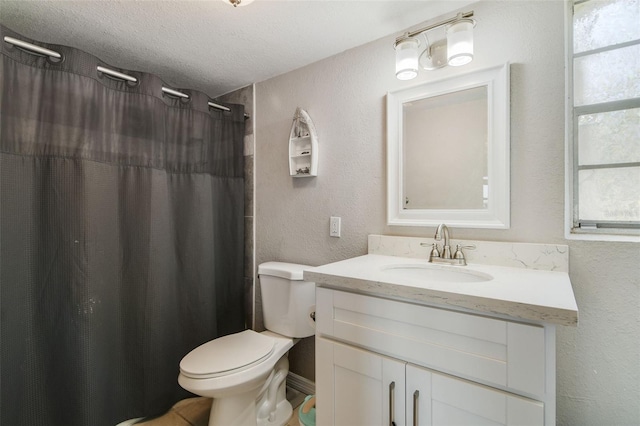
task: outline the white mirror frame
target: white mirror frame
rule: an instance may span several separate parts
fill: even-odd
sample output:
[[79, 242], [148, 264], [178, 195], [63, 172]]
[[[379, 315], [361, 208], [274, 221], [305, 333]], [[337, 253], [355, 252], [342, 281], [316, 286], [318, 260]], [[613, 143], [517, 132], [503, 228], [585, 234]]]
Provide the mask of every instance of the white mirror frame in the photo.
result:
[[[436, 226], [443, 222], [452, 227], [476, 228], [508, 229], [510, 225], [510, 94], [509, 63], [506, 64], [420, 85], [407, 88], [387, 94], [387, 176], [388, 190], [387, 209], [388, 225], [397, 226]], [[403, 139], [403, 103], [487, 85], [488, 117], [488, 166], [489, 188], [487, 209], [404, 209], [403, 188]]]

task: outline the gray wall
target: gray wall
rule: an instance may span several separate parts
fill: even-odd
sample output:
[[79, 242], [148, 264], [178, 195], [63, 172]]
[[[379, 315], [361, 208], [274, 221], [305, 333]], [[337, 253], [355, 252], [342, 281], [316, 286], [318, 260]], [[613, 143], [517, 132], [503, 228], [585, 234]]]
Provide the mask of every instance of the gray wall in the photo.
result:
[[[256, 265], [269, 259], [319, 265], [366, 253], [367, 235], [373, 233], [432, 237], [435, 229], [387, 227], [385, 214], [386, 184], [386, 142], [385, 93], [399, 88], [511, 61], [511, 230], [453, 230], [453, 238], [570, 244], [570, 274], [580, 311], [580, 325], [576, 328], [559, 327], [557, 335], [557, 366], [558, 419], [560, 425], [639, 425], [640, 421], [640, 253], [639, 244], [564, 240], [564, 15], [562, 2], [484, 2], [473, 4], [478, 23], [475, 35], [475, 60], [470, 66], [421, 73], [418, 81], [402, 82], [395, 80], [393, 42], [396, 34], [256, 85]], [[287, 173], [287, 139], [296, 106], [307, 109], [319, 133], [319, 177], [293, 180]], [[292, 350], [291, 370], [314, 380], [313, 339], [307, 339]], [[329, 216], [342, 216], [342, 238], [329, 238]]]

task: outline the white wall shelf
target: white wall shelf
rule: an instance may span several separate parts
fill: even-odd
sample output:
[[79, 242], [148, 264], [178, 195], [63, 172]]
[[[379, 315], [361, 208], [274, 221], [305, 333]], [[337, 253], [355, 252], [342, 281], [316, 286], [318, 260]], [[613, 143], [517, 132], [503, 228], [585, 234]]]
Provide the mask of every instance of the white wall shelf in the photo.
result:
[[295, 113], [289, 139], [289, 172], [292, 177], [312, 177], [317, 176], [318, 160], [318, 141], [316, 129], [308, 113], [303, 109], [298, 107]]

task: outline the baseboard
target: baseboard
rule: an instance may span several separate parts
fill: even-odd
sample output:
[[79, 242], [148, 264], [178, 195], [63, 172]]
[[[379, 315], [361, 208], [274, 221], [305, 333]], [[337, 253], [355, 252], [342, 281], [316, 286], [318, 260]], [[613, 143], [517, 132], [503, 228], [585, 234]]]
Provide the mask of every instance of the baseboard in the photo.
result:
[[287, 385], [294, 389], [299, 391], [307, 395], [311, 395], [315, 394], [315, 383], [310, 380], [289, 371], [287, 378]]

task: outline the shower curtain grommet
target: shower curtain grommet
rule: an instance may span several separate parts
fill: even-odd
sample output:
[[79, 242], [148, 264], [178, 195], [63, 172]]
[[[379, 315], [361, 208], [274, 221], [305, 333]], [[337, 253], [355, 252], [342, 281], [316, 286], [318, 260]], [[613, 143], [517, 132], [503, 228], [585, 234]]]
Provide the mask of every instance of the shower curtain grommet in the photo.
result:
[[132, 88], [138, 87], [140, 83], [140, 79], [138, 78], [134, 81], [126, 80], [97, 71], [96, 74], [99, 79], [103, 79], [105, 78], [109, 80], [125, 83], [127, 87]]
[[56, 58], [49, 56], [46, 57], [47, 62], [53, 65], [59, 65], [65, 62], [66, 57], [64, 53], [60, 52], [61, 57], [60, 58]]
[[60, 54], [60, 58], [55, 58], [48, 55], [29, 50], [20, 46], [14, 45], [10, 43], [4, 42], [5, 45], [8, 45], [7, 50], [10, 51], [18, 50], [27, 54], [44, 58], [52, 65], [57, 65], [63, 63], [65, 59], [65, 55], [61, 52], [56, 52]]
[[180, 103], [185, 105], [190, 103], [192, 99], [192, 96], [187, 93], [183, 92], [184, 93], [188, 96], [186, 97], [175, 96], [168, 93], [163, 93], [163, 96], [165, 96], [169, 98], [178, 100]]
[[[124, 82], [129, 88], [134, 88], [140, 84], [140, 77], [135, 77], [131, 71], [128, 71], [125, 73], [121, 70], [116, 71], [111, 69], [108, 65], [103, 64], [99, 64], [96, 68], [96, 74], [99, 79], [107, 78], [108, 79], [120, 82]], [[124, 76], [129, 77], [134, 79], [134, 81], [124, 78]], [[114, 76], [108, 72], [109, 70], [115, 74]]]
[[134, 82], [130, 81], [125, 81], [125, 84], [130, 88], [134, 88], [140, 85], [140, 78], [136, 78], [138, 79]]

